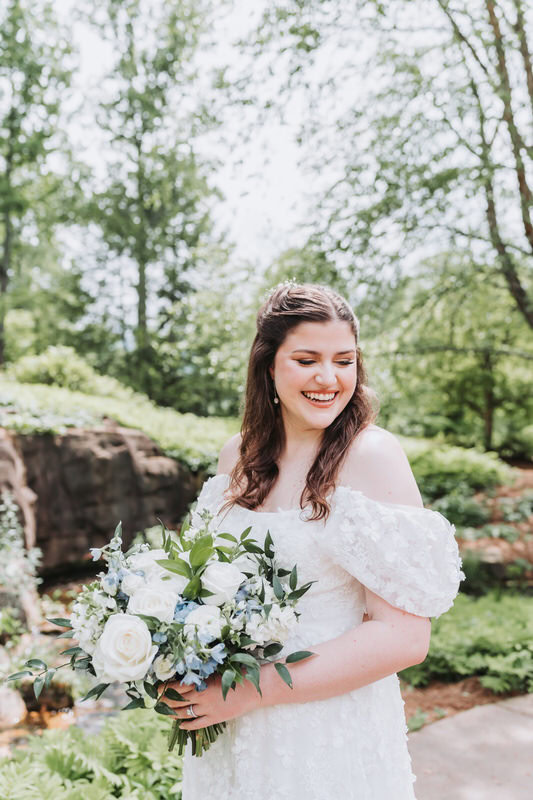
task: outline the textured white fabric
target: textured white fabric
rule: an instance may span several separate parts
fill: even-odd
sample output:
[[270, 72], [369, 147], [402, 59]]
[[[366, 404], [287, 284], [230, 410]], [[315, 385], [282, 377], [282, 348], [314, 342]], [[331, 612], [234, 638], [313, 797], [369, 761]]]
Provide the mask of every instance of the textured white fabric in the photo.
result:
[[[413, 777], [407, 746], [405, 718], [397, 675], [392, 675], [357, 690], [321, 701], [271, 706], [229, 721], [223, 734], [200, 759], [191, 757], [189, 744], [185, 753], [182, 800], [414, 800]], [[309, 512], [297, 509], [260, 513], [235, 506], [220, 515], [218, 531], [238, 534], [252, 524], [252, 536], [261, 543], [270, 530], [278, 561], [289, 569], [297, 563], [299, 583], [316, 581], [298, 604], [301, 615], [296, 630], [278, 657], [331, 639], [362, 623], [365, 608], [364, 585], [397, 607], [422, 616], [440, 615], [451, 606], [463, 575], [453, 527], [440, 513], [417, 507], [373, 501], [360, 492], [339, 486], [329, 498], [332, 510], [327, 523], [308, 521]], [[230, 477], [218, 474], [204, 483], [196, 509], [208, 508], [216, 514], [222, 504]]]

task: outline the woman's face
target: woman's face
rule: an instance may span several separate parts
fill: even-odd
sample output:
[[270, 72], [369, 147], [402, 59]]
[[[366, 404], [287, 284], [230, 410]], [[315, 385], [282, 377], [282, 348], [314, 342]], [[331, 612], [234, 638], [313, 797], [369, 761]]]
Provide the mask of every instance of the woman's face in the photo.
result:
[[336, 320], [325, 322], [304, 322], [292, 329], [276, 353], [273, 365], [270, 370], [280, 402], [284, 423], [299, 429], [326, 429], [346, 406], [355, 391], [357, 378], [355, 337], [348, 322]]

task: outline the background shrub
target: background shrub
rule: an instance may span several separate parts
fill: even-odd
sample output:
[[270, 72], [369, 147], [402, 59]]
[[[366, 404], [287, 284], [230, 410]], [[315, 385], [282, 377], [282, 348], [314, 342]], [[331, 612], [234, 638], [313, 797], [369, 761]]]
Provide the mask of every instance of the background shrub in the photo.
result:
[[432, 636], [428, 656], [422, 664], [414, 665], [401, 673], [401, 677], [415, 686], [425, 686], [432, 680], [455, 681], [471, 676], [479, 676], [481, 684], [495, 692], [514, 690], [533, 693], [533, 597], [493, 591], [478, 598], [459, 593], [452, 610], [432, 621]]

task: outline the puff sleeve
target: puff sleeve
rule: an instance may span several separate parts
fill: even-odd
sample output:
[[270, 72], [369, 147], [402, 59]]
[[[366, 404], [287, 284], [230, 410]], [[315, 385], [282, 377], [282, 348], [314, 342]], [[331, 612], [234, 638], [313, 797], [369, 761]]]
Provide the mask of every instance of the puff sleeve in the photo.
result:
[[219, 474], [209, 478], [205, 481], [197, 498], [196, 503], [191, 509], [191, 525], [194, 527], [201, 524], [201, 519], [200, 515], [203, 510], [209, 510], [215, 517], [224, 502], [224, 493], [230, 480], [226, 474]]
[[332, 560], [353, 575], [359, 582], [394, 606], [416, 615], [430, 617], [441, 615], [451, 607], [458, 591], [460, 582], [464, 577], [453, 525], [439, 512], [420, 507], [374, 501], [360, 492], [347, 487], [337, 487], [332, 503], [331, 528], [328, 524], [321, 534], [321, 545]]

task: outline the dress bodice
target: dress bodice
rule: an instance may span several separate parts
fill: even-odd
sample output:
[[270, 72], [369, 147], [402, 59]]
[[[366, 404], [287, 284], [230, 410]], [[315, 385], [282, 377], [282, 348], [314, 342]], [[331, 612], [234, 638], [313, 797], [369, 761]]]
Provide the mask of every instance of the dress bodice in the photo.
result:
[[261, 544], [270, 531], [278, 563], [288, 570], [297, 565], [299, 584], [315, 581], [296, 606], [301, 616], [295, 635], [290, 638], [280, 656], [294, 649], [335, 637], [361, 622], [365, 609], [365, 586], [393, 605], [420, 616], [438, 616], [451, 606], [464, 576], [454, 534], [455, 528], [441, 513], [420, 507], [376, 501], [349, 487], [338, 486], [328, 498], [332, 510], [327, 521], [311, 521], [309, 510], [293, 509], [262, 513], [235, 505], [219, 514], [231, 478], [225, 474], [219, 474], [205, 481], [193, 514], [206, 507], [215, 515], [214, 526], [219, 533], [228, 532], [238, 535], [248, 526], [252, 526], [251, 536]]

